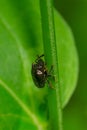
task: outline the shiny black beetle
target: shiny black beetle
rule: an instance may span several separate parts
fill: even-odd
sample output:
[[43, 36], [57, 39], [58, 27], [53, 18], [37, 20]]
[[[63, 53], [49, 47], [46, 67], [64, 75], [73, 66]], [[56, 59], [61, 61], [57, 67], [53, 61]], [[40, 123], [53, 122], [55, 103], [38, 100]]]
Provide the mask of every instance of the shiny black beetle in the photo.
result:
[[44, 55], [41, 55], [40, 57], [39, 55], [35, 61], [36, 62], [32, 64], [32, 67], [31, 72], [33, 80], [35, 84], [38, 88], [43, 88], [44, 87], [46, 82], [47, 82], [50, 87], [53, 88], [51, 84], [50, 83], [49, 79], [48, 78], [52, 76], [53, 77], [51, 74], [51, 69], [52, 71], [53, 65], [51, 68], [49, 72], [48, 71], [46, 67], [46, 65], [42, 58]]

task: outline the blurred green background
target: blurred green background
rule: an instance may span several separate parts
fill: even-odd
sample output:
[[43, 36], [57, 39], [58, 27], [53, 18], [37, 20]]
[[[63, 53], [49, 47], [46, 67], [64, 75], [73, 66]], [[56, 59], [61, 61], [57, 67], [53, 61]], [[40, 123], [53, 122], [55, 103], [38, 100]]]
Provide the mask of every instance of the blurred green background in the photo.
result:
[[87, 128], [87, 0], [55, 0], [55, 6], [56, 8], [61, 14], [65, 19], [70, 26], [74, 34], [75, 39], [78, 52], [79, 58], [79, 69], [80, 67], [79, 73], [79, 77], [77, 87], [74, 94], [73, 95], [69, 103], [64, 110], [63, 117], [64, 115], [64, 130], [86, 130]]

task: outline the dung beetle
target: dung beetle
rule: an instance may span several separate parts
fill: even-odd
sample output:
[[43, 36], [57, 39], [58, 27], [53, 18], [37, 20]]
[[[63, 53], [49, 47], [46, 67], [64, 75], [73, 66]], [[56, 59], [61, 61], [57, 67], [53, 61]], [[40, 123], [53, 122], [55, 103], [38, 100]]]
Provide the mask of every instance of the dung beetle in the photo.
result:
[[34, 83], [38, 88], [43, 88], [47, 82], [50, 88], [53, 88], [49, 80], [49, 77], [53, 77], [51, 73], [52, 69], [53, 71], [53, 66], [51, 66], [50, 71], [48, 71], [45, 63], [43, 59], [41, 58], [45, 55], [43, 54], [39, 56], [37, 56], [37, 58], [33, 64], [32, 62], [32, 67], [31, 72]]

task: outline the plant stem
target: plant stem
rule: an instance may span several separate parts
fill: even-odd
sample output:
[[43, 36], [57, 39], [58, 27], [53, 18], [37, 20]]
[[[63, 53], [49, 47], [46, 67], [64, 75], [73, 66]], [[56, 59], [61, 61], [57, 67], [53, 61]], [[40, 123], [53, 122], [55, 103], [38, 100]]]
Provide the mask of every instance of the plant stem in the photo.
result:
[[54, 20], [53, 5], [53, 1], [51, 0], [40, 0], [40, 5], [41, 17], [42, 29], [43, 39], [44, 51], [46, 63], [47, 63], [47, 66], [49, 69], [52, 64], [54, 68], [55, 82], [56, 83], [52, 82], [52, 85], [54, 85], [55, 89], [53, 89], [49, 88], [48, 91], [48, 100], [49, 116], [49, 121], [50, 119], [49, 128], [51, 130], [63, 130], [62, 121], [62, 116], [61, 99], [60, 90], [59, 79], [58, 62], [56, 46], [55, 28], [54, 24]]

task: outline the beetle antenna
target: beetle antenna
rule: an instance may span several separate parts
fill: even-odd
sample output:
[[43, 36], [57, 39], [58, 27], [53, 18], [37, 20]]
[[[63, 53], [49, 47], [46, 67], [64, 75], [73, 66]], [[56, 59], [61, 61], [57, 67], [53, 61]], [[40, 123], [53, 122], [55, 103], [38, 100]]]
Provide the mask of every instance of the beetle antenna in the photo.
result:
[[37, 57], [40, 58], [44, 56], [44, 54], [43, 54], [39, 56]]
[[36, 64], [37, 62], [40, 58], [44, 56], [44, 54], [40, 55], [41, 56], [37, 55], [37, 59], [35, 60]]

